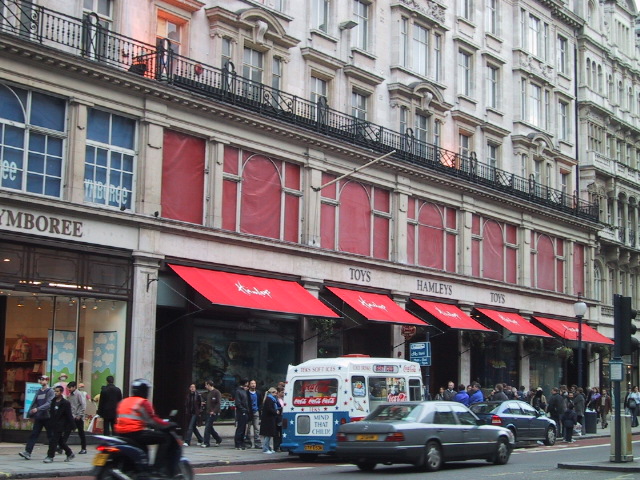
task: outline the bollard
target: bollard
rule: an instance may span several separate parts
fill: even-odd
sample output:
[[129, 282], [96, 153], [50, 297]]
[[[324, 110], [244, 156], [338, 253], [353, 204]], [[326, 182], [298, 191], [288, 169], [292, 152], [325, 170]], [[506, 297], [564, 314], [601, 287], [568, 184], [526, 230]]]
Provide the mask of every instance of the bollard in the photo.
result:
[[[630, 462], [634, 460], [632, 449], [632, 440], [631, 415], [620, 415], [621, 421], [621, 462]], [[615, 427], [615, 423], [613, 420], [610, 424], [611, 428], [611, 440], [610, 461], [615, 462], [615, 446], [616, 442]]]

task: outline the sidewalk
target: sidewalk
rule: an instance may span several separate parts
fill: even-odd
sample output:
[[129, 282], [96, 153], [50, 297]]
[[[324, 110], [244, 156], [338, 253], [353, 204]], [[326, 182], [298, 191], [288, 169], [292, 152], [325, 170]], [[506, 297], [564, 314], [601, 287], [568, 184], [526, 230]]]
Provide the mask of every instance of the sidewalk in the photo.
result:
[[[17, 455], [24, 450], [24, 444], [7, 443], [0, 443], [0, 479], [85, 476], [91, 473], [96, 444], [88, 445], [88, 455], [78, 455], [79, 445], [69, 445], [76, 456], [71, 462], [64, 462], [65, 455], [56, 455], [53, 463], [44, 465], [43, 460], [46, 456], [47, 446], [43, 444], [36, 444], [32, 454], [31, 460], [26, 460]], [[215, 424], [216, 431], [221, 435], [223, 442], [219, 447], [200, 448], [193, 442], [190, 447], [185, 447], [183, 453], [191, 462], [194, 468], [198, 467], [278, 462], [292, 459], [287, 453], [263, 454], [261, 449], [235, 450], [233, 436], [236, 427], [230, 424]]]
[[[45, 464], [41, 461], [45, 458], [47, 447], [43, 444], [37, 444], [32, 454], [32, 459], [28, 461], [21, 458], [18, 453], [24, 450], [24, 445], [12, 443], [0, 443], [0, 479], [9, 478], [15, 479], [20, 478], [55, 477], [85, 476], [90, 475], [92, 468], [92, 463], [95, 453], [95, 445], [88, 445], [88, 455], [77, 455], [73, 461], [67, 463], [63, 462], [65, 455], [57, 455], [52, 464]], [[200, 448], [194, 443], [184, 449], [184, 454], [191, 462], [194, 468], [199, 467], [279, 462], [292, 459], [287, 453], [278, 453], [271, 455], [263, 454], [260, 449], [248, 449], [244, 451], [235, 450], [233, 442], [234, 426], [229, 424], [219, 424], [215, 427], [223, 439], [223, 443], [218, 447]], [[588, 464], [559, 464], [558, 468], [583, 469], [603, 469], [619, 471], [640, 471], [639, 463], [633, 462], [622, 464], [616, 464], [608, 462], [608, 456]], [[610, 437], [610, 428], [603, 429], [599, 428], [596, 434], [587, 434], [576, 438], [579, 444], [581, 439], [604, 437]], [[633, 429], [633, 435], [640, 435], [640, 427]], [[72, 450], [77, 453], [79, 449], [77, 445], [71, 445]]]

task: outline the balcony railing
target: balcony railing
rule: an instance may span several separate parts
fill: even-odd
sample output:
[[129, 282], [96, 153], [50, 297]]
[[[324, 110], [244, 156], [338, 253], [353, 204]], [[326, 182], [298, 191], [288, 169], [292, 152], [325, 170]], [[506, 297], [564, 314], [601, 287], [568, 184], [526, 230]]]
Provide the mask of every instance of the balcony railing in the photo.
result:
[[324, 98], [313, 102], [238, 75], [232, 62], [220, 69], [174, 53], [167, 39], [154, 46], [110, 31], [99, 23], [95, 13], [79, 19], [39, 6], [16, 0], [1, 0], [0, 32], [13, 35], [80, 56], [88, 60], [131, 72], [141, 76], [251, 111], [311, 131], [382, 153], [397, 151], [392, 155], [395, 159], [449, 176], [459, 178], [541, 205], [575, 216], [594, 221], [598, 220], [598, 205], [540, 184], [532, 178], [524, 178], [479, 162], [475, 154], [463, 155], [418, 140], [409, 128], [406, 133], [400, 133], [330, 108]]

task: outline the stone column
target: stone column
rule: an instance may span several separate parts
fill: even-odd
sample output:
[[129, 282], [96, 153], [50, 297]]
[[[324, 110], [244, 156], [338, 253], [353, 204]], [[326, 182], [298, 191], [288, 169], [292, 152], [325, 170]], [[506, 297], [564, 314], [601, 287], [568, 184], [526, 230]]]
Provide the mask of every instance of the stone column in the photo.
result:
[[[458, 358], [458, 370], [460, 373], [460, 382], [468, 385], [471, 381], [471, 371], [470, 367], [471, 361], [471, 346], [465, 345], [462, 339], [462, 334], [463, 330], [457, 330], [458, 344], [458, 351], [460, 354]], [[469, 316], [473, 307], [472, 303], [459, 302], [458, 307]]]
[[[391, 358], [405, 359], [405, 345], [407, 341], [402, 334], [402, 325], [396, 325], [391, 325], [392, 330], [391, 335], [391, 343], [390, 347], [391, 353]], [[409, 299], [409, 293], [393, 291], [392, 296], [393, 300], [404, 310], [406, 310], [406, 304]]]
[[475, 206], [474, 199], [464, 195], [464, 201], [460, 211], [460, 215], [459, 219], [460, 225], [458, 230], [460, 242], [459, 247], [460, 256], [458, 261], [460, 274], [467, 276], [473, 276], [472, 247], [472, 228], [473, 214], [475, 210]]
[[154, 376], [154, 363], [157, 295], [157, 287], [158, 273], [162, 256], [144, 251], [133, 251], [133, 295], [131, 321], [129, 379], [144, 378], [152, 381]]
[[208, 180], [206, 202], [206, 217], [205, 224], [213, 228], [222, 228], [222, 208], [224, 169], [224, 160], [225, 148], [228, 143], [219, 139], [209, 138], [207, 153], [207, 164]]
[[[312, 324], [310, 318], [305, 317], [302, 319], [301, 332], [301, 346], [300, 357], [302, 362], [317, 358], [318, 348], [318, 332]], [[306, 278], [302, 278], [303, 285], [307, 291], [312, 294], [315, 298], [319, 298], [319, 292], [323, 285], [322, 280], [313, 278]]]
[[321, 237], [321, 214], [320, 212], [322, 207], [321, 200], [322, 195], [321, 191], [314, 190], [322, 185], [322, 174], [324, 170], [325, 157], [322, 152], [309, 149], [308, 153], [307, 164], [304, 170], [304, 195], [305, 201], [303, 207], [304, 209], [301, 235], [303, 244], [314, 247], [320, 247]]
[[[518, 368], [520, 373], [519, 376], [519, 383], [516, 388], [522, 385], [529, 389], [531, 380], [530, 361], [531, 353], [526, 351], [523, 346], [524, 337], [520, 336], [518, 340], [518, 353], [519, 357]], [[519, 314], [526, 318], [531, 318], [533, 311], [520, 310]]]
[[398, 188], [396, 192], [396, 201], [392, 209], [395, 209], [395, 222], [392, 222], [394, 233], [391, 246], [391, 260], [403, 264], [407, 264], [408, 259], [407, 240], [408, 213], [409, 185], [409, 181], [404, 177], [398, 177]]
[[524, 219], [521, 232], [522, 238], [519, 263], [521, 267], [519, 284], [526, 287], [532, 286], [531, 284], [533, 272], [531, 270], [531, 251], [533, 247], [531, 238], [532, 234], [532, 230], [530, 227], [530, 221], [528, 215], [526, 219]]
[[71, 99], [69, 108], [70, 128], [68, 142], [69, 161], [66, 175], [68, 187], [68, 200], [73, 203], [80, 204], [84, 204], [84, 178], [86, 147], [87, 129], [88, 105], [76, 99]]

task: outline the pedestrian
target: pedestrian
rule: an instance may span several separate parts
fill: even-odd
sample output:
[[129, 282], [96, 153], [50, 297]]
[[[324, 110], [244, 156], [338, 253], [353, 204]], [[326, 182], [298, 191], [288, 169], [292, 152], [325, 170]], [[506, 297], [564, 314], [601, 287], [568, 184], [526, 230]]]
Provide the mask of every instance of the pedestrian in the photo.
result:
[[261, 414], [260, 433], [262, 437], [262, 451], [266, 454], [272, 454], [276, 452], [271, 447], [271, 442], [277, 433], [277, 420], [281, 410], [280, 404], [276, 397], [277, 390], [271, 386], [265, 395], [262, 405], [263, 405]]
[[443, 400], [449, 401], [453, 401], [457, 393], [454, 382], [453, 381], [449, 381], [447, 387], [447, 388], [443, 393]]
[[563, 432], [563, 428], [562, 423], [560, 419], [565, 411], [566, 409], [565, 404], [565, 400], [560, 393], [558, 388], [555, 387], [551, 389], [551, 395], [549, 398], [547, 408], [547, 412], [550, 418], [556, 422], [557, 431], [557, 435], [561, 436]]
[[60, 446], [66, 455], [65, 463], [71, 461], [75, 456], [65, 441], [69, 436], [70, 432], [74, 425], [74, 418], [72, 414], [71, 405], [69, 401], [65, 399], [63, 395], [65, 388], [61, 385], [54, 386], [54, 398], [51, 402], [50, 407], [50, 415], [49, 426], [53, 434], [49, 440], [47, 456], [43, 462], [46, 463], [52, 463], [55, 456], [58, 445]]
[[210, 437], [213, 436], [216, 448], [222, 443], [222, 439], [214, 427], [214, 423], [220, 414], [221, 408], [221, 394], [219, 390], [215, 388], [213, 380], [206, 380], [205, 387], [207, 389], [205, 409], [206, 417], [205, 421], [204, 438], [202, 441], [202, 447], [206, 448], [210, 446]]
[[568, 443], [572, 443], [575, 441], [572, 439], [573, 431], [575, 426], [578, 422], [577, 417], [573, 404], [569, 403], [567, 406], [567, 408], [561, 417], [561, 421], [564, 428], [564, 441]]
[[107, 384], [101, 388], [97, 413], [103, 420], [103, 434], [109, 436], [114, 428], [117, 415], [117, 408], [118, 404], [123, 398], [120, 388], [114, 385], [114, 377], [110, 375], [106, 377]]
[[640, 394], [638, 386], [633, 386], [632, 391], [628, 394], [625, 407], [628, 409], [632, 418], [632, 427], [637, 427], [639, 423], [637, 418], [638, 410], [640, 407]]
[[602, 387], [601, 392], [601, 396], [599, 400], [599, 412], [601, 420], [601, 424], [602, 428], [607, 428], [612, 408], [612, 403], [611, 398], [606, 389]]
[[281, 386], [280, 383], [276, 388], [276, 398], [280, 406], [276, 422], [276, 427], [277, 433], [274, 439], [274, 450], [277, 452], [281, 452], [280, 446], [282, 442], [283, 413], [284, 409], [284, 382]]
[[458, 393], [454, 396], [454, 401], [461, 403], [466, 406], [469, 406], [469, 396], [467, 392], [466, 388], [464, 384], [459, 384], [458, 387]]
[[[77, 384], [74, 380], [68, 383], [67, 387], [69, 394], [68, 400], [71, 406], [71, 411], [73, 418], [75, 429], [77, 430], [81, 445], [81, 449], [78, 454], [87, 454], [86, 445], [86, 440], [84, 428], [86, 405], [86, 395], [77, 389]], [[71, 431], [70, 429], [64, 440], [66, 444]]]
[[248, 388], [248, 380], [244, 379], [241, 379], [235, 392], [235, 405], [236, 425], [236, 429], [234, 437], [234, 442], [236, 450], [245, 450], [246, 448], [245, 441], [246, 429], [248, 421], [249, 409], [250, 411], [248, 396], [247, 392]]
[[546, 411], [547, 406], [547, 402], [546, 398], [543, 393], [543, 389], [540, 387], [538, 387], [535, 392], [530, 402], [533, 407], [537, 410], [542, 412]]
[[55, 395], [53, 390], [48, 386], [49, 378], [46, 374], [39, 377], [39, 381], [41, 388], [36, 392], [35, 397], [28, 410], [28, 414], [29, 418], [33, 419], [33, 424], [32, 431], [29, 437], [24, 451], [18, 454], [23, 458], [30, 461], [33, 449], [39, 435], [43, 428], [46, 430], [49, 444], [52, 438], [53, 433], [49, 427], [50, 413], [50, 409], [51, 403]]
[[505, 401], [509, 399], [507, 395], [504, 392], [504, 388], [503, 384], [499, 383], [495, 385], [494, 391], [491, 397], [492, 402], [493, 401]]
[[472, 404], [484, 401], [484, 396], [481, 390], [481, 385], [477, 382], [472, 382], [471, 386], [471, 390], [472, 392], [469, 397], [469, 404], [472, 405]]
[[263, 398], [261, 393], [256, 389], [257, 385], [256, 379], [249, 382], [249, 387], [247, 391], [249, 403], [249, 415], [247, 429], [247, 435], [252, 447], [257, 449], [261, 448], [260, 443], [260, 422]]
[[187, 423], [187, 427], [184, 439], [184, 446], [189, 448], [193, 434], [196, 436], [198, 446], [202, 445], [203, 441], [203, 437], [198, 430], [199, 419], [204, 406], [204, 401], [202, 395], [198, 392], [194, 383], [191, 383], [185, 399], [185, 419]]
[[435, 395], [434, 400], [439, 401], [445, 400], [444, 395], [445, 391], [444, 387], [440, 387], [439, 390], [439, 392]]
[[577, 387], [575, 391], [573, 402], [575, 412], [578, 418], [578, 423], [584, 426], [584, 416], [586, 404], [586, 401], [582, 387]]

